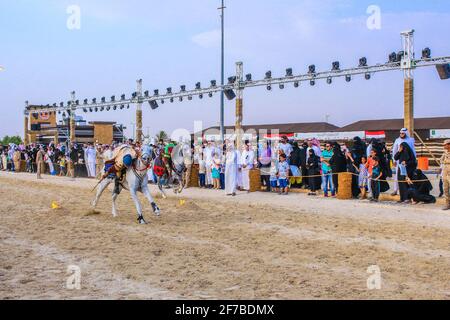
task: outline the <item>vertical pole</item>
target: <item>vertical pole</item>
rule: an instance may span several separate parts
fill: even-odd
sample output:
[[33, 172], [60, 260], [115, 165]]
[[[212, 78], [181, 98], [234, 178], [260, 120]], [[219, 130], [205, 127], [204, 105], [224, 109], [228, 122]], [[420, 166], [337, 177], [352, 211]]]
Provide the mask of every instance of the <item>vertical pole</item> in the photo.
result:
[[[222, 0], [221, 13], [221, 84], [223, 87], [225, 79], [224, 70], [224, 42], [225, 44], [224, 37], [224, 11], [225, 7], [224, 4], [224, 0]], [[220, 100], [221, 98], [220, 113], [220, 126], [221, 140], [223, 144], [224, 142], [224, 137], [225, 133], [224, 126], [224, 93], [222, 89]]]
[[138, 99], [136, 111], [136, 142], [142, 142], [142, 79], [138, 79], [140, 80], [137, 80], [137, 99]]
[[75, 117], [75, 102], [76, 98], [75, 95], [75, 91], [74, 91], [72, 92], [71, 93], [71, 98], [72, 102], [71, 104], [72, 108], [68, 107], [71, 109], [70, 112], [69, 128], [70, 132], [70, 138], [69, 136], [70, 143], [71, 143], [75, 142], [76, 138], [76, 134]]
[[404, 127], [408, 129], [412, 138], [414, 135], [414, 80], [413, 69], [415, 68], [414, 61], [415, 57], [414, 48], [414, 30], [409, 30], [401, 33], [402, 37], [404, 56], [401, 62], [402, 67], [404, 72]]
[[243, 80], [243, 62], [236, 62], [236, 81], [235, 85], [236, 95], [236, 121], [235, 125], [236, 139], [236, 148], [240, 151], [242, 144], [242, 137], [243, 129], [242, 131], [243, 109], [243, 88], [241, 87], [241, 83]]
[[24, 115], [24, 140], [23, 140], [25, 145], [27, 145], [31, 142], [29, 142], [28, 127], [28, 121], [29, 123], [28, 115], [26, 112]]

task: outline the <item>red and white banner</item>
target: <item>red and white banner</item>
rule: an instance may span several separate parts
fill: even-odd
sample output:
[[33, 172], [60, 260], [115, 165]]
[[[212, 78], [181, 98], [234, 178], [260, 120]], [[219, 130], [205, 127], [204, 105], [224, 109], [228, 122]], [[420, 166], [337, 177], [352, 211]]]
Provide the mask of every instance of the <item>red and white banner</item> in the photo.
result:
[[366, 140], [375, 139], [382, 139], [386, 138], [386, 135], [385, 131], [366, 131], [365, 136], [366, 136]]
[[288, 134], [265, 134], [263, 137], [263, 139], [270, 140], [278, 140], [285, 136], [289, 139], [293, 139], [295, 137], [294, 133], [290, 133]]

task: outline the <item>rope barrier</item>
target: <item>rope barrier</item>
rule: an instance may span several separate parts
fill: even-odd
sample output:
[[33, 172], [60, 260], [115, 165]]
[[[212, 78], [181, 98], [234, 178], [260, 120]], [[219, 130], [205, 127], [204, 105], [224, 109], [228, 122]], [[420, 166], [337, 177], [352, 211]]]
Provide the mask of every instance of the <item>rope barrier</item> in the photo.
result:
[[[316, 175], [300, 176], [286, 176], [286, 179], [295, 178], [314, 178], [328, 176], [338, 175], [344, 173], [350, 174], [359, 177], [359, 174], [351, 172], [342, 172], [340, 173], [332, 173]], [[382, 182], [392, 182], [405, 183], [409, 183], [409, 182], [405, 180], [389, 179], [391, 180], [381, 179], [373, 179], [374, 180]], [[424, 182], [438, 180], [437, 176], [436, 178], [417, 180], [409, 180], [413, 183], [416, 182]], [[367, 177], [367, 179], [371, 179], [372, 178]]]

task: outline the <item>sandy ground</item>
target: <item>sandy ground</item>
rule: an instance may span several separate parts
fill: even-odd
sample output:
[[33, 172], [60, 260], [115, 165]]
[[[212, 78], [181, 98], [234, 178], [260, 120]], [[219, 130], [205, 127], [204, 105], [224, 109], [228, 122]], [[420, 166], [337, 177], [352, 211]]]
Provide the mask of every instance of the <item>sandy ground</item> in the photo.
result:
[[[230, 198], [217, 191], [189, 189], [177, 198], [170, 190], [168, 200], [156, 199], [162, 210], [162, 217], [153, 217], [149, 204], [143, 201], [148, 225], [138, 225], [130, 195], [125, 191], [118, 200], [120, 213], [118, 218], [112, 218], [110, 197], [107, 193], [100, 202], [97, 213], [90, 210], [94, 180], [48, 177], [38, 182], [33, 175], [0, 172], [0, 299], [7, 299], [223, 299], [450, 299], [450, 214], [440, 210], [439, 206], [408, 206], [389, 203], [373, 204], [366, 202], [316, 198], [312, 199], [302, 194], [283, 196], [263, 193], [243, 194]], [[380, 290], [367, 290], [367, 268], [376, 264], [381, 270], [382, 285]], [[68, 265], [78, 265], [81, 270], [81, 290], [66, 289]], [[62, 208], [54, 211], [49, 206], [54, 199]]]

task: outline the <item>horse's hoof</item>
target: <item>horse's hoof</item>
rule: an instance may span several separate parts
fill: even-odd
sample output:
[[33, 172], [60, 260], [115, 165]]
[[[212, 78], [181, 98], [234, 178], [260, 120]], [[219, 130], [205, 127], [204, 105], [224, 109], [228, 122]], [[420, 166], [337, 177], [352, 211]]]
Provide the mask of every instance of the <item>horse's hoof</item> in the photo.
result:
[[156, 203], [152, 203], [152, 207], [153, 211], [156, 216], [160, 216], [160, 210], [158, 206], [157, 207]]
[[138, 223], [142, 225], [148, 224], [147, 223], [142, 216], [138, 218]]

